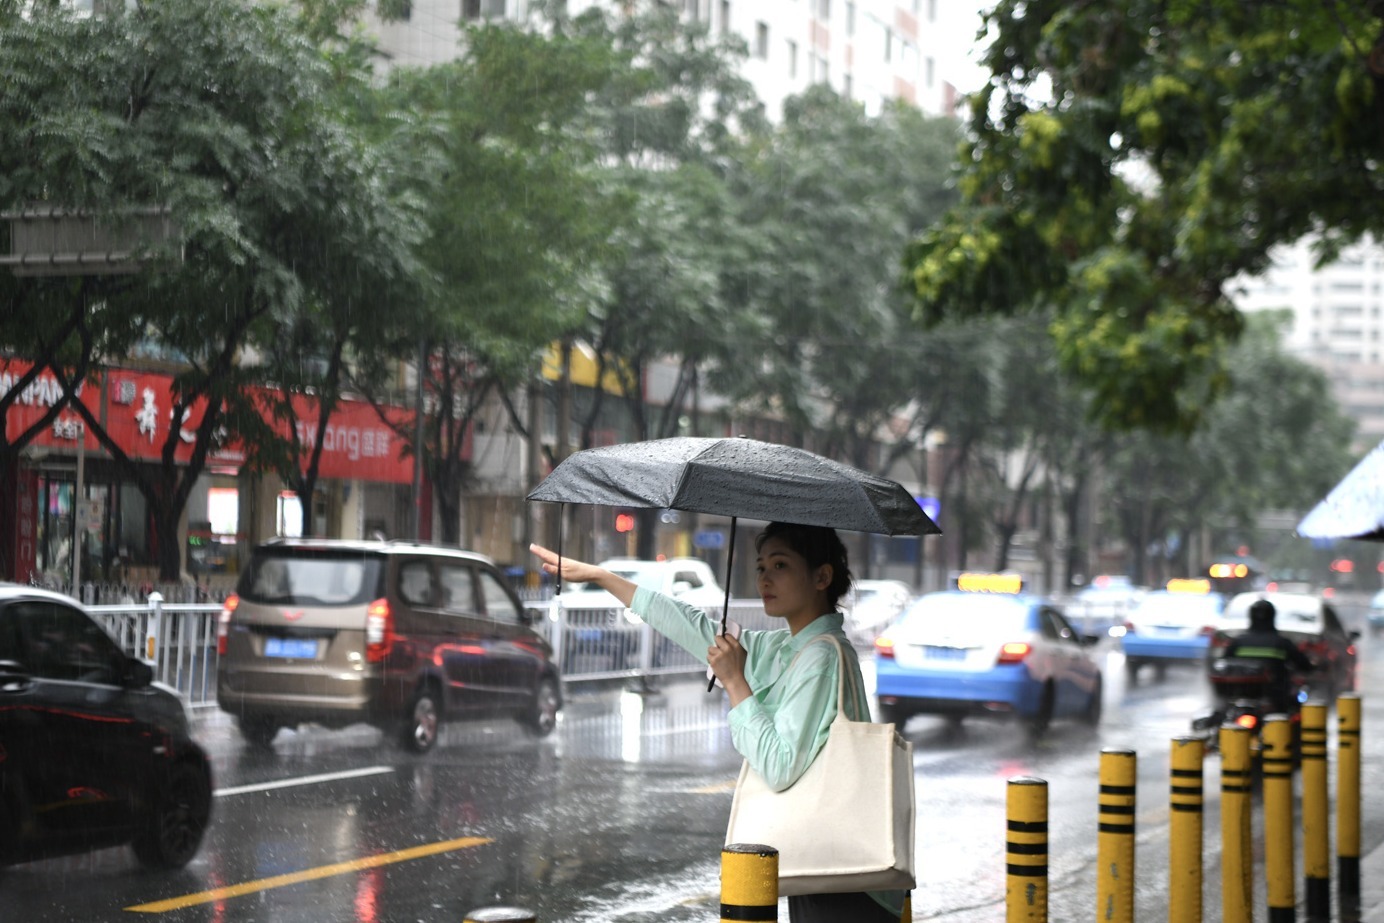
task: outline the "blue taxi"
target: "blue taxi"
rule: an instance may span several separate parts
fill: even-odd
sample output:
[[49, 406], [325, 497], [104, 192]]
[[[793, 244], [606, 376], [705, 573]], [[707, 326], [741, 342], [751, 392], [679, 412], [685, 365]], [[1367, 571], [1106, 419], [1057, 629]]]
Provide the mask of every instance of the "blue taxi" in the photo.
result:
[[1093, 726], [1101, 719], [1102, 671], [1090, 653], [1099, 636], [1077, 634], [1056, 606], [1023, 590], [1022, 581], [1015, 575], [961, 574], [954, 589], [923, 595], [876, 640], [876, 696], [881, 720], [902, 727], [913, 715], [943, 715], [955, 724], [970, 716], [1018, 718], [1040, 733], [1054, 718], [1075, 717]]
[[1221, 627], [1225, 604], [1223, 595], [1212, 591], [1210, 580], [1176, 579], [1168, 582], [1166, 589], [1148, 593], [1128, 615], [1121, 641], [1128, 676], [1134, 681], [1143, 665], [1152, 665], [1161, 677], [1169, 664], [1190, 663], [1199, 665], [1205, 660], [1212, 635]]

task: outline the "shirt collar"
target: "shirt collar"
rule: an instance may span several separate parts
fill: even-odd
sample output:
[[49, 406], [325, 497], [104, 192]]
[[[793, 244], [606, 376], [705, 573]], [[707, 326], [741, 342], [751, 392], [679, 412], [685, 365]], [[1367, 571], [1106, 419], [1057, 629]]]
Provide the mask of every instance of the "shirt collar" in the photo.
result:
[[844, 616], [839, 612], [831, 612], [822, 615], [815, 619], [796, 634], [792, 636], [789, 647], [794, 653], [800, 650], [808, 643], [816, 638], [828, 633], [841, 631], [844, 623]]

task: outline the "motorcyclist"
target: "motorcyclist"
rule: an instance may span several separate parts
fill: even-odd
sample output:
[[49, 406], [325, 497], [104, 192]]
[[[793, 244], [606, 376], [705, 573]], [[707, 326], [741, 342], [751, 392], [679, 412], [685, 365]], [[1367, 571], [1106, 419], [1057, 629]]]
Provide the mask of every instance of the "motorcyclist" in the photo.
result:
[[1234, 636], [1224, 653], [1223, 657], [1263, 661], [1269, 669], [1270, 680], [1266, 692], [1276, 712], [1291, 714], [1297, 710], [1298, 704], [1294, 693], [1293, 672], [1312, 672], [1316, 667], [1316, 663], [1292, 641], [1277, 631], [1275, 624], [1276, 608], [1268, 600], [1259, 599], [1249, 607], [1249, 629]]

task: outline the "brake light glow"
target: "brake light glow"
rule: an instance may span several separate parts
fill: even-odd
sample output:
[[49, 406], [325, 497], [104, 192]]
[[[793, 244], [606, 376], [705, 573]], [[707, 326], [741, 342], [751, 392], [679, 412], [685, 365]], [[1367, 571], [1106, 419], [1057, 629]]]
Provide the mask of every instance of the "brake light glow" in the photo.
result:
[[218, 617], [217, 638], [217, 644], [218, 656], [223, 656], [227, 654], [229, 624], [233, 614], [239, 603], [239, 596], [233, 593], [226, 597], [223, 603], [223, 607]]
[[886, 659], [894, 659], [895, 655], [895, 643], [892, 638], [885, 636], [880, 636], [875, 640], [874, 645], [877, 656]]
[[366, 622], [366, 658], [368, 662], [377, 663], [383, 661], [391, 651], [395, 640], [394, 625], [392, 611], [387, 600], [382, 598], [374, 601], [367, 607]]
[[1206, 625], [1201, 628], [1199, 634], [1203, 636], [1214, 637], [1218, 629], [1212, 625]]
[[1234, 723], [1239, 726], [1247, 729], [1252, 730], [1258, 725], [1258, 718], [1253, 714], [1242, 714], [1235, 719]]
[[1002, 646], [997, 662], [1001, 664], [1022, 662], [1033, 649], [1028, 642], [1008, 642]]

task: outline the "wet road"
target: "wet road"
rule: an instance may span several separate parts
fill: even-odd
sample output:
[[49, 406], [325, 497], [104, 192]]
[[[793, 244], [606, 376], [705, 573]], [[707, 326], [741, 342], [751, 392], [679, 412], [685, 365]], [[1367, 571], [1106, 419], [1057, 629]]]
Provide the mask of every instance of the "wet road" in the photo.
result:
[[[174, 921], [458, 921], [478, 907], [512, 903], [532, 909], [544, 923], [706, 921], [717, 919], [719, 852], [739, 758], [731, 748], [721, 697], [686, 681], [651, 695], [573, 690], [562, 724], [549, 740], [535, 741], [507, 720], [450, 726], [433, 754], [411, 757], [367, 728], [281, 732], [270, 753], [247, 749], [227, 718], [207, 715], [197, 734], [213, 755], [218, 790], [213, 827], [196, 861], [178, 874], [143, 873], [124, 849], [0, 870], [0, 921], [97, 921], [140, 918]], [[1051, 828], [1050, 917], [1055, 920], [1089, 919], [1095, 912], [1096, 776], [1102, 747], [1123, 747], [1138, 752], [1137, 893], [1143, 919], [1165, 917], [1168, 744], [1208, 700], [1204, 682], [1195, 670], [1171, 671], [1159, 682], [1147, 670], [1136, 687], [1126, 687], [1120, 654], [1107, 650], [1105, 716], [1098, 730], [1060, 722], [1037, 744], [1015, 726], [970, 721], [957, 731], [936, 719], [916, 718], [906, 729], [916, 748], [919, 888], [914, 894], [914, 918], [968, 922], [1003, 918], [1006, 779], [1026, 774], [1049, 780]], [[1365, 850], [1384, 842], [1384, 809], [1369, 799], [1384, 779], [1384, 698], [1370, 695], [1384, 686], [1384, 642], [1364, 641], [1361, 660], [1365, 716]], [[1219, 916], [1217, 763], [1207, 760], [1207, 919]]]

